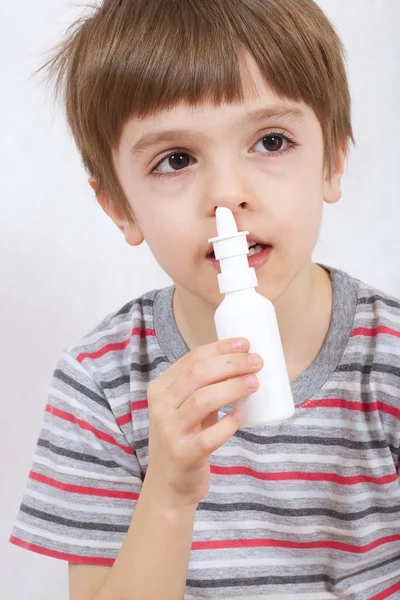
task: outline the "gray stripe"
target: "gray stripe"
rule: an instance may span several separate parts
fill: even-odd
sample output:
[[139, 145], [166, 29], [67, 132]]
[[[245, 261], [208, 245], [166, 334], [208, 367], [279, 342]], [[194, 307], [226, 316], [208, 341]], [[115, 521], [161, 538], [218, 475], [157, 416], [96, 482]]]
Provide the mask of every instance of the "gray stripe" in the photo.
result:
[[330, 509], [319, 508], [315, 506], [310, 508], [296, 509], [283, 508], [275, 507], [263, 504], [247, 502], [229, 503], [223, 503], [223, 504], [201, 501], [198, 506], [198, 511], [205, 511], [229, 513], [231, 511], [257, 511], [262, 513], [266, 513], [283, 516], [302, 517], [309, 516], [325, 516], [342, 521], [355, 521], [360, 520], [372, 514], [396, 514], [400, 512], [400, 505], [396, 506], [378, 507], [373, 507], [357, 512], [351, 513], [347, 513], [340, 512]]
[[400, 377], [400, 368], [389, 364], [373, 363], [370, 365], [365, 365], [358, 363], [352, 363], [348, 364], [343, 364], [338, 367], [337, 371], [342, 372], [347, 372], [354, 371], [359, 372], [366, 375], [370, 375], [372, 373], [383, 373], [393, 375]]
[[27, 506], [26, 504], [22, 503], [20, 508], [21, 512], [25, 513], [35, 518], [67, 527], [83, 530], [98, 531], [122, 533], [127, 533], [129, 526], [129, 515], [127, 518], [127, 525], [120, 525], [105, 523], [100, 523], [85, 521], [76, 521], [56, 516], [47, 512], [40, 511], [36, 509]]
[[232, 578], [206, 579], [188, 579], [186, 584], [190, 587], [203, 589], [208, 588], [214, 589], [219, 588], [225, 588], [229, 587], [234, 588], [257, 586], [293, 585], [294, 584], [298, 585], [321, 582], [325, 583], [328, 582], [334, 584], [335, 580], [330, 576], [323, 574], [315, 574], [312, 575], [278, 576], [252, 577], [246, 578]]
[[[243, 430], [238, 430], [233, 437], [241, 438], [258, 445], [289, 444], [296, 446], [309, 445], [314, 447], [319, 445], [326, 446], [336, 446], [353, 449], [353, 450], [386, 449], [388, 445], [386, 440], [372, 440], [364, 442], [359, 442], [342, 438], [323, 438], [308, 436], [309, 437], [299, 436], [274, 436], [269, 438], [256, 435]], [[136, 449], [141, 449], [148, 446], [148, 437], [135, 441], [134, 445]]]
[[134, 308], [132, 307], [138, 304], [138, 302], [134, 300], [127, 304], [118, 311], [115, 316], [121, 316], [126, 314], [130, 312]]
[[360, 449], [385, 448], [387, 447], [387, 443], [385, 439], [371, 440], [363, 442], [343, 438], [308, 436], [299, 436], [281, 435], [268, 437], [250, 433], [250, 432], [243, 430], [238, 430], [234, 436], [252, 443], [262, 445], [281, 444], [304, 445], [308, 445], [339, 446], [354, 449]]
[[113, 469], [114, 468], [121, 468], [115, 461], [102, 460], [96, 456], [91, 455], [73, 451], [68, 449], [57, 446], [40, 437], [37, 443], [38, 447], [42, 447], [50, 450], [52, 453], [67, 457], [75, 460], [98, 465]]
[[110, 412], [110, 407], [106, 399], [101, 396], [95, 392], [83, 385], [71, 377], [67, 375], [60, 369], [56, 369], [54, 373], [54, 378], [58, 379], [70, 387], [74, 389], [83, 395], [99, 404], [105, 408]]
[[136, 363], [132, 362], [131, 367], [131, 372], [146, 373], [150, 372], [154, 370], [161, 364], [166, 363], [168, 362], [166, 358], [162, 356], [157, 358], [150, 363]]
[[380, 295], [376, 294], [375, 295], [367, 297], [363, 297], [359, 298], [358, 303], [359, 305], [368, 304], [366, 305], [371, 305], [378, 301], [379, 301], [390, 307], [397, 308], [395, 309], [400, 309], [400, 303], [390, 298], [384, 297]]
[[134, 308], [147, 307], [148, 307], [152, 308], [154, 303], [152, 299], [145, 299], [140, 298], [132, 300], [123, 307], [116, 313], [115, 312], [115, 316], [119, 316], [127, 314], [133, 311]]
[[114, 389], [119, 387], [123, 385], [129, 385], [130, 383], [130, 377], [129, 375], [125, 375], [109, 381], [102, 381], [100, 382], [103, 389]]

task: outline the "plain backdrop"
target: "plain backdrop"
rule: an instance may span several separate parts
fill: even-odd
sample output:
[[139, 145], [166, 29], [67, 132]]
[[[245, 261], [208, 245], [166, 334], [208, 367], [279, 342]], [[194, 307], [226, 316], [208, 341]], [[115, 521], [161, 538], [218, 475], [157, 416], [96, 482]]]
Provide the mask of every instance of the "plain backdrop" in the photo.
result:
[[[0, 111], [0, 314], [1, 424], [0, 447], [1, 506], [0, 539], [0, 597], [9, 600], [68, 600], [67, 564], [28, 552], [9, 544], [8, 539], [28, 475], [46, 401], [51, 375], [63, 348], [91, 330], [104, 316], [145, 291], [170, 284], [170, 280], [159, 268], [147, 247], [133, 248], [126, 245], [121, 234], [96, 203], [60, 110], [53, 107], [49, 92], [32, 73], [41, 64], [45, 51], [57, 42], [66, 28], [83, 10], [68, 0], [21, 0], [14, 2], [2, 1], [0, 8], [0, 72], [1, 76]], [[343, 183], [343, 199], [337, 205], [326, 207], [320, 241], [315, 252], [314, 260], [341, 268], [390, 294], [400, 297], [400, 35], [400, 0], [320, 0], [320, 4], [334, 23], [346, 46], [353, 103], [353, 118], [357, 147], [351, 153]]]

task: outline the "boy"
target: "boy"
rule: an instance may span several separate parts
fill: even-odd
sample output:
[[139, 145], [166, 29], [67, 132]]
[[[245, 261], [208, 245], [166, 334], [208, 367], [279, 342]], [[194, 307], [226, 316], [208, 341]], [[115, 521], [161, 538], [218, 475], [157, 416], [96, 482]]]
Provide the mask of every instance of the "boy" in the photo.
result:
[[[146, 240], [159, 263], [173, 279], [173, 287], [147, 293], [106, 318], [94, 331], [64, 352], [55, 372], [32, 470], [11, 540], [14, 544], [69, 562], [70, 600], [155, 600], [261, 598], [304, 600], [400, 598], [400, 492], [398, 479], [400, 370], [400, 303], [341, 271], [312, 263], [311, 254], [318, 238], [323, 204], [340, 200], [340, 184], [352, 131], [349, 94], [341, 43], [322, 11], [310, 0], [105, 0], [90, 17], [76, 24], [47, 66], [65, 91], [66, 115], [99, 202], [133, 246]], [[274, 302], [296, 407], [295, 417], [282, 423], [241, 429], [239, 415], [227, 406], [255, 390], [261, 362], [249, 352], [249, 340], [217, 340], [212, 316], [221, 300], [217, 285], [217, 267], [207, 240], [215, 234], [215, 210], [222, 205], [233, 210], [240, 230], [250, 230], [250, 242], [259, 244], [249, 260], [258, 272], [258, 291]]]

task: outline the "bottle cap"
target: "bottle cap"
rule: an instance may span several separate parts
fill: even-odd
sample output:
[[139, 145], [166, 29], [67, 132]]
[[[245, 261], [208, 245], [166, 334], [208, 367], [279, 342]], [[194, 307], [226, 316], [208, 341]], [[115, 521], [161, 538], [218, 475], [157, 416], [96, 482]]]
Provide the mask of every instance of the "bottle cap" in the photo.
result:
[[218, 276], [219, 287], [222, 294], [245, 289], [257, 287], [258, 283], [256, 274], [254, 268], [249, 267], [247, 256], [249, 252], [247, 240], [248, 231], [238, 232], [237, 226], [233, 213], [230, 209], [223, 207], [217, 207], [216, 212], [216, 220], [218, 237], [212, 238], [208, 241], [213, 244], [216, 259], [220, 261], [221, 272]]

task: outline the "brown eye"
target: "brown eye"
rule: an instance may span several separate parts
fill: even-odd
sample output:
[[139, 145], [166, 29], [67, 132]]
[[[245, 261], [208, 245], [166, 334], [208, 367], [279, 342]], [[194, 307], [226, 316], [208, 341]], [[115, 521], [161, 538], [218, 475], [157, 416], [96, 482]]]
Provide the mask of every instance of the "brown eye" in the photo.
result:
[[265, 148], [267, 150], [270, 152], [275, 152], [281, 150], [281, 149], [283, 145], [283, 139], [281, 136], [273, 135], [269, 135], [265, 137], [264, 137], [262, 141]]
[[169, 158], [168, 156], [169, 165], [175, 170], [179, 170], [187, 167], [190, 163], [190, 159], [188, 154], [182, 153], [172, 154]]

